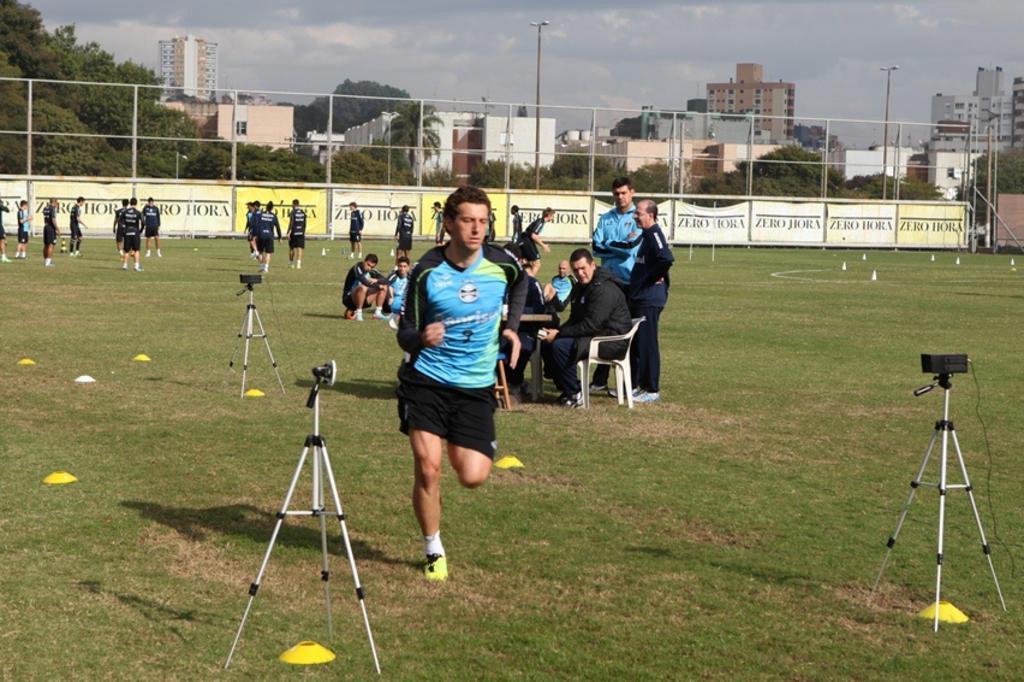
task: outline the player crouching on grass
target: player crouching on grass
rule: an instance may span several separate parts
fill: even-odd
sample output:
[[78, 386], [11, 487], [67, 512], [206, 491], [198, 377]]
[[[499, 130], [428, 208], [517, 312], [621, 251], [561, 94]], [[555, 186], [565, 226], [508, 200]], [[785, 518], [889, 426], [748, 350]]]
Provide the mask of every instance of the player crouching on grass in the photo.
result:
[[343, 289], [343, 304], [346, 309], [345, 315], [346, 319], [353, 319], [357, 321], [363, 321], [362, 311], [364, 307], [375, 306], [373, 319], [387, 319], [388, 316], [383, 313], [383, 306], [387, 302], [390, 288], [382, 274], [375, 269], [379, 261], [377, 255], [370, 253], [364, 259], [352, 267], [346, 277]]
[[[448, 459], [463, 486], [474, 488], [487, 481], [497, 446], [494, 419], [495, 402], [494, 387], [500, 337], [508, 340], [513, 365], [518, 359], [520, 344], [517, 332], [526, 294], [526, 281], [516, 259], [500, 248], [482, 243], [488, 228], [490, 200], [483, 190], [467, 186], [454, 191], [446, 200], [443, 214], [444, 226], [451, 240], [427, 252], [412, 270], [406, 292], [406, 301], [397, 337], [399, 345], [410, 357], [399, 369], [398, 408], [401, 431], [408, 435], [416, 467], [412, 498], [414, 512], [423, 535], [426, 559], [425, 574], [429, 580], [446, 580], [449, 571], [440, 535], [441, 505], [440, 472], [446, 440]], [[502, 310], [508, 300], [508, 317], [503, 329]]]

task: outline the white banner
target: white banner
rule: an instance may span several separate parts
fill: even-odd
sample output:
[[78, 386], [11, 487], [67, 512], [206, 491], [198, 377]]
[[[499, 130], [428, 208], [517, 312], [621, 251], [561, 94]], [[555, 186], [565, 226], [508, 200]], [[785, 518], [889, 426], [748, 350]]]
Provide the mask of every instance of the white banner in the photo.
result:
[[135, 187], [140, 211], [151, 196], [160, 211], [161, 223], [160, 232], [165, 235], [203, 232], [228, 234], [232, 232], [231, 213], [232, 189], [228, 186], [181, 184], [154, 184], [140, 183]]
[[896, 241], [896, 206], [873, 204], [864, 205], [848, 204], [831, 204], [827, 204], [826, 239], [827, 244], [854, 246], [873, 245], [883, 245], [894, 246]]
[[819, 202], [801, 203], [754, 201], [752, 209], [753, 221], [751, 228], [751, 242], [767, 243], [821, 244], [824, 237], [824, 228], [823, 224], [824, 204]]
[[0, 181], [0, 200], [8, 210], [0, 216], [5, 233], [13, 237], [7, 242], [13, 253], [14, 236], [18, 231], [17, 218], [18, 206], [22, 200], [27, 200], [27, 183], [23, 181]]
[[422, 234], [423, 228], [421, 222], [423, 218], [420, 214], [421, 195], [410, 193], [374, 192], [352, 192], [339, 189], [335, 189], [332, 194], [332, 202], [331, 213], [335, 238], [345, 240], [349, 234], [350, 216], [349, 202], [355, 202], [364, 219], [363, 237], [394, 238], [398, 215], [402, 207], [408, 205], [415, 221], [415, 234]]
[[696, 244], [747, 244], [749, 225], [749, 202], [742, 202], [726, 207], [711, 208], [699, 206], [680, 201], [675, 201], [675, 227], [672, 237], [673, 241]]

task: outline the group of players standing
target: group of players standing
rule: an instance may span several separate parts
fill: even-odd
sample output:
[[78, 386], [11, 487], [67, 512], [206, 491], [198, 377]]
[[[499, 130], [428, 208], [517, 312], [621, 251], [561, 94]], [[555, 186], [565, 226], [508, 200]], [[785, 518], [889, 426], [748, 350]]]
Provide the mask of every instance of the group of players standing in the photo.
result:
[[[122, 199], [122, 207], [116, 211], [113, 227], [119, 256], [123, 270], [128, 270], [128, 260], [134, 256], [135, 271], [142, 271], [140, 261], [141, 235], [145, 233], [147, 249], [146, 256], [151, 256], [152, 240], [156, 241], [157, 256], [162, 257], [159, 238], [160, 211], [151, 196], [141, 211], [137, 210], [137, 198]], [[61, 232], [58, 222], [59, 201], [52, 197], [43, 208], [43, 253], [44, 267], [54, 267], [53, 254]], [[67, 244], [69, 257], [80, 257], [86, 225], [82, 216], [85, 200], [81, 195], [71, 207], [69, 218], [69, 239]], [[32, 233], [32, 214], [27, 200], [21, 200], [17, 213], [17, 247], [15, 259], [27, 259], [28, 246]], [[8, 207], [0, 200], [0, 263], [11, 263], [6, 254], [6, 235], [3, 225], [3, 213], [9, 211]]]
[[[281, 227], [273, 203], [268, 201], [264, 208], [259, 201], [247, 202], [246, 227], [251, 258], [258, 261], [260, 265], [259, 270], [264, 273], [269, 272], [271, 257], [275, 251], [275, 238], [279, 241], [282, 237]], [[286, 235], [289, 242], [289, 268], [301, 269], [304, 250], [307, 222], [307, 215], [301, 207], [298, 199], [294, 199], [289, 214], [289, 225]]]

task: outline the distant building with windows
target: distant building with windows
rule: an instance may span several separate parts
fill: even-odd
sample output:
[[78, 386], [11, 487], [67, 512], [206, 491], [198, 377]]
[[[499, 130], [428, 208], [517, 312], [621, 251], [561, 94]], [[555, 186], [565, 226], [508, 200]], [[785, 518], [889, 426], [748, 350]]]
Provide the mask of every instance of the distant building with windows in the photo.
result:
[[[292, 148], [294, 141], [294, 107], [290, 105], [277, 105], [240, 94], [237, 106], [227, 95], [219, 102], [207, 101], [166, 101], [163, 106], [186, 113], [196, 124], [203, 138], [216, 138], [278, 149]], [[234, 124], [234, 136], [231, 132]]]
[[707, 83], [707, 112], [754, 114], [754, 142], [765, 143], [778, 143], [792, 139], [795, 113], [795, 84], [791, 82], [765, 82], [763, 65], [752, 63], [738, 63], [736, 67], [736, 76], [727, 83]]
[[212, 100], [216, 95], [218, 76], [218, 44], [209, 42], [191, 35], [186, 35], [159, 41], [159, 64], [158, 73], [167, 89], [165, 96], [183, 95], [199, 99]]
[[1004, 75], [1002, 67], [997, 66], [993, 69], [977, 68], [975, 89], [971, 95], [951, 95], [938, 93], [932, 97], [931, 112], [932, 133], [929, 146], [933, 150], [963, 152], [967, 143], [969, 130], [974, 129], [973, 147], [986, 146], [989, 129], [992, 133], [993, 148], [1002, 151], [1009, 148], [1014, 135], [1014, 106], [1013, 97], [1007, 93], [1004, 87]]

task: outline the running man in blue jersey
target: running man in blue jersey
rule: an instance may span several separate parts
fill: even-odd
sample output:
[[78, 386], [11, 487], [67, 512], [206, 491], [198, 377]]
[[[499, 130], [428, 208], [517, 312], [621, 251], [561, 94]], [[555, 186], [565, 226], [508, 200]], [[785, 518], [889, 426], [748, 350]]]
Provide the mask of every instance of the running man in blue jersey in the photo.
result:
[[[446, 580], [448, 569], [439, 529], [441, 516], [440, 469], [446, 440], [448, 459], [464, 487], [477, 487], [487, 480], [497, 446], [494, 422], [494, 388], [499, 338], [508, 339], [510, 362], [517, 362], [521, 346], [517, 333], [526, 293], [526, 280], [516, 260], [502, 249], [482, 243], [488, 227], [490, 200], [484, 191], [467, 185], [450, 194], [444, 205], [444, 226], [450, 237], [446, 245], [433, 248], [419, 260], [409, 279], [398, 336], [399, 345], [410, 355], [399, 371], [398, 406], [402, 432], [409, 436], [415, 463], [413, 507], [424, 538], [426, 559], [425, 576], [432, 580]], [[504, 302], [508, 302], [507, 322], [502, 324]]]

